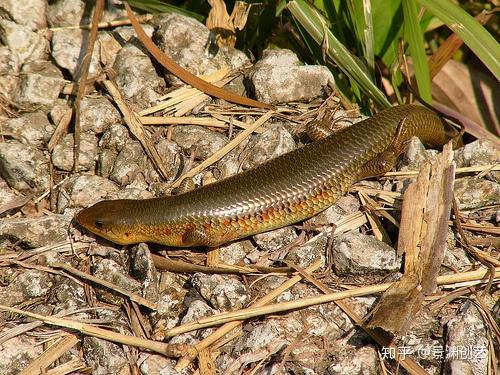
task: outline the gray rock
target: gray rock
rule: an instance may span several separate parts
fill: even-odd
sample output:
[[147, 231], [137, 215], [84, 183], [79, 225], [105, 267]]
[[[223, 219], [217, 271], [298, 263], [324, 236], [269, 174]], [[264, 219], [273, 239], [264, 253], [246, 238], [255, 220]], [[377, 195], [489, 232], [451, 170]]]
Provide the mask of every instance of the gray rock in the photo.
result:
[[[74, 161], [74, 134], [66, 134], [54, 148], [51, 160], [55, 167], [61, 170], [70, 171], [73, 169]], [[80, 139], [79, 170], [88, 171], [93, 171], [95, 167], [97, 155], [97, 138], [91, 133], [82, 133]]]
[[47, 25], [46, 18], [47, 0], [0, 0], [0, 8], [3, 8], [16, 23], [27, 27], [31, 30], [35, 30], [45, 28]]
[[159, 278], [158, 273], [154, 265], [149, 249], [146, 244], [142, 243], [135, 246], [131, 249], [131, 274], [142, 283], [142, 296], [151, 301], [156, 302], [159, 298]]
[[69, 224], [72, 217], [61, 215], [44, 216], [29, 218], [5, 218], [0, 221], [0, 246], [6, 246], [10, 243], [11, 244], [17, 243], [21, 246], [27, 248], [34, 248], [54, 244], [63, 241], [67, 238]]
[[284, 330], [283, 328], [276, 319], [268, 319], [254, 327], [248, 332], [238, 338], [234, 346], [232, 356], [239, 356], [247, 352], [254, 352], [272, 343], [282, 342], [286, 344], [290, 343], [286, 339]]
[[358, 349], [353, 347], [345, 348], [342, 352], [338, 352], [332, 364], [328, 369], [328, 374], [331, 375], [357, 374], [370, 375], [377, 375], [381, 373], [377, 351], [371, 346], [365, 346]]
[[432, 154], [436, 150], [426, 150], [424, 146], [418, 137], [412, 137], [406, 151], [399, 160], [398, 164], [397, 169], [403, 171], [410, 171], [408, 170], [416, 171], [420, 170], [424, 163], [428, 161], [433, 160]]
[[257, 99], [266, 103], [275, 104], [295, 101], [308, 102], [316, 98], [324, 96], [326, 86], [334, 81], [333, 74], [324, 66], [301, 66], [297, 57], [291, 50], [268, 50], [264, 51], [262, 59], [256, 63], [249, 74], [250, 82], [254, 93]]
[[352, 275], [383, 274], [397, 271], [400, 267], [400, 259], [396, 258], [396, 253], [394, 249], [388, 245], [375, 239], [374, 237], [354, 232], [348, 232], [337, 237], [334, 242], [333, 249], [333, 259], [335, 272], [340, 275]]
[[141, 145], [138, 141], [133, 141], [126, 144], [116, 157], [112, 170], [110, 174], [110, 179], [122, 186], [129, 184], [135, 179], [137, 175], [143, 171], [146, 165], [146, 156]]
[[240, 263], [244, 261], [245, 257], [251, 252], [255, 250], [254, 246], [252, 245], [251, 241], [247, 240], [242, 240], [223, 245], [219, 248], [219, 257], [222, 263], [235, 265]]
[[17, 91], [17, 87], [19, 82], [19, 77], [18, 73], [20, 68], [19, 58], [16, 52], [11, 51], [8, 47], [4, 46], [0, 46], [0, 91], [7, 100], [14, 101], [14, 92]]
[[187, 126], [178, 126], [173, 129], [172, 136], [172, 140], [184, 149], [189, 150], [195, 154], [195, 158], [198, 159], [205, 160], [227, 144], [229, 140], [226, 136], [220, 133], [212, 131], [200, 126], [189, 125]]
[[159, 77], [149, 57], [143, 51], [132, 44], [128, 43], [119, 51], [114, 63], [113, 68], [117, 74], [115, 82], [120, 90], [127, 99], [132, 99], [133, 109], [140, 110], [149, 107], [152, 102], [154, 102], [160, 98], [165, 89], [165, 83], [163, 78]]
[[14, 140], [1, 142], [0, 153], [0, 174], [8, 183], [11, 187], [22, 192], [34, 190], [39, 192], [43, 192], [49, 188], [49, 175], [48, 160], [43, 152], [33, 147]]
[[454, 192], [459, 205], [459, 210], [470, 210], [480, 208], [487, 206], [500, 204], [500, 184], [481, 178], [470, 176], [455, 179]]
[[[89, 308], [86, 298], [84, 286], [73, 280], [68, 279], [63, 282], [56, 283], [56, 284], [51, 291], [50, 304], [54, 306], [53, 314], [59, 314], [72, 313], [78, 310]], [[81, 319], [90, 318], [89, 314], [85, 312], [82, 312], [76, 315], [72, 315], [73, 319]]]
[[[22, 370], [29, 366], [33, 361], [41, 355], [43, 351], [43, 347], [38, 344], [38, 338], [25, 334], [21, 334], [9, 339], [2, 343], [2, 354], [0, 357], [0, 373], [4, 375], [17, 375]], [[3, 301], [2, 304], [6, 304]]]
[[448, 321], [447, 325], [446, 348], [446, 355], [445, 362], [447, 374], [454, 375], [461, 375], [465, 374], [476, 375], [486, 375], [488, 372], [488, 360], [489, 356], [488, 349], [489, 345], [485, 325], [482, 317], [476, 306], [467, 300], [459, 309], [457, 316]]
[[261, 250], [269, 252], [271, 251], [275, 251], [291, 243], [298, 237], [293, 227], [285, 227], [281, 228], [267, 232], [257, 234], [252, 237], [257, 245]]
[[109, 127], [103, 134], [99, 142], [99, 146], [116, 152], [116, 153], [120, 152], [127, 143], [132, 140], [129, 134], [127, 127], [119, 124], [114, 124]]
[[244, 151], [241, 153], [240, 160], [242, 160], [242, 169], [249, 169], [257, 166], [261, 164], [265, 161], [294, 150], [296, 146], [295, 142], [290, 134], [282, 124], [271, 124], [263, 133], [253, 136]]
[[306, 221], [306, 225], [314, 227], [329, 226], [338, 222], [347, 216], [359, 211], [360, 207], [360, 202], [354, 195], [348, 194], [339, 198], [336, 203], [325, 210], [314, 216]]
[[[194, 322], [200, 318], [213, 315], [219, 312], [212, 308], [202, 300], [193, 300], [189, 305], [188, 309], [185, 314], [181, 321], [182, 325], [190, 322]], [[170, 343], [175, 344], [175, 343], [180, 344], [180, 343], [193, 344], [206, 337], [214, 331], [211, 329], [206, 329], [197, 331], [196, 333], [192, 332], [181, 334], [174, 337], [170, 340]]]
[[21, 25], [3, 18], [0, 18], [0, 41], [12, 51], [16, 52], [18, 56], [20, 64], [36, 61], [47, 60], [48, 56], [49, 45], [48, 40], [43, 37], [42, 35], [32, 31], [28, 26]]
[[24, 114], [19, 117], [6, 120], [0, 127], [1, 131], [25, 144], [40, 147], [49, 141], [56, 127], [50, 123], [44, 113], [40, 111]]
[[80, 123], [82, 132], [86, 132], [90, 131], [96, 134], [103, 133], [107, 128], [116, 123], [120, 122], [121, 118], [120, 114], [117, 109], [113, 106], [109, 100], [104, 97], [97, 97], [95, 98], [84, 98], [81, 103], [80, 110]]
[[6, 204], [19, 198], [19, 195], [15, 193], [13, 189], [10, 188], [6, 182], [1, 177], [0, 180], [0, 207], [5, 205]]
[[472, 263], [468, 256], [467, 252], [461, 248], [448, 248], [445, 250], [445, 254], [442, 265], [442, 272], [439, 274], [449, 274], [457, 272], [465, 272], [472, 267]]
[[[490, 140], [476, 140], [455, 151], [455, 159], [457, 163], [457, 167], [479, 166], [484, 165], [495, 164], [500, 162], [500, 151]], [[500, 170], [487, 173], [486, 177], [491, 180], [500, 183]]]
[[[113, 32], [116, 36], [117, 35], [126, 42], [130, 42], [133, 37], [137, 38], [137, 33], [136, 35], [135, 31], [132, 26], [122, 26], [114, 29]], [[143, 24], [141, 25], [145, 33], [152, 39], [153, 35], [155, 28], [153, 25], [147, 24]]]
[[[54, 31], [52, 38], [52, 56], [59, 66], [68, 70], [74, 78], [77, 75], [83, 59], [82, 49], [85, 48], [85, 41], [88, 37], [88, 31], [80, 29], [64, 29]], [[89, 78], [99, 75], [101, 71], [100, 64], [100, 50], [98, 45], [94, 46], [92, 57], [89, 68]], [[100, 42], [96, 41], [97, 45]]]
[[109, 193], [105, 198], [111, 200], [122, 199], [148, 199], [154, 197], [153, 193], [144, 189], [140, 188], [128, 187]]
[[45, 296], [51, 290], [53, 283], [48, 273], [37, 270], [28, 270], [18, 274], [6, 287], [0, 287], [0, 299], [3, 305], [10, 306], [14, 306], [33, 298], [37, 298]]
[[321, 259], [321, 268], [324, 269], [326, 262], [326, 248], [328, 240], [327, 236], [323, 234], [316, 236], [302, 245], [294, 247], [290, 250], [286, 257], [286, 260], [300, 267], [305, 268], [311, 265], [317, 261]]
[[115, 39], [111, 32], [101, 31], [98, 35], [99, 44], [100, 48], [100, 59], [105, 68], [102, 70], [106, 70], [106, 68], [111, 68], [115, 61], [118, 53], [121, 48], [121, 46], [117, 39]]
[[83, 19], [83, 16], [85, 8], [85, 2], [81, 0], [58, 0], [54, 1], [50, 1], [47, 12], [47, 21], [51, 27], [56, 27], [73, 26], [77, 25], [84, 24], [89, 20], [87, 19]]
[[234, 310], [244, 308], [250, 300], [250, 296], [245, 286], [238, 280], [231, 277], [218, 275], [217, 274], [211, 275], [197, 273], [192, 277], [191, 282], [194, 287], [200, 294], [204, 298], [211, 303], [214, 308], [224, 311]]
[[[176, 177], [178, 177], [185, 163], [181, 147], [176, 143], [163, 138], [159, 138], [154, 144], [155, 148], [164, 164], [168, 169], [168, 174], [165, 179], [167, 183], [174, 181]], [[146, 171], [146, 180], [150, 183], [163, 179], [160, 178], [150, 159], [148, 157], [148, 167]]]
[[142, 375], [190, 375], [194, 372], [188, 368], [185, 369], [180, 372], [176, 372], [175, 368], [177, 361], [173, 359], [157, 354], [152, 354], [148, 353], [139, 359], [139, 368]]
[[87, 364], [92, 368], [92, 374], [97, 375], [120, 374], [126, 374], [128, 369], [128, 361], [122, 347], [109, 341], [93, 337], [84, 337], [82, 347]]
[[108, 179], [92, 175], [83, 175], [79, 176], [71, 177], [67, 182], [60, 187], [60, 191], [58, 196], [57, 209], [60, 213], [69, 208], [78, 208], [87, 207], [105, 198], [109, 194], [118, 190], [118, 186]]
[[23, 66], [18, 87], [14, 95], [14, 101], [21, 105], [41, 106], [43, 108], [50, 108], [56, 101], [65, 82], [61, 72], [52, 63], [43, 61], [30, 63]]
[[[100, 261], [95, 263], [95, 269], [93, 272], [94, 276], [114, 284], [129, 291], [140, 295], [141, 291], [141, 286], [139, 282], [134, 279], [116, 262], [110, 259], [101, 259]], [[96, 293], [99, 299], [110, 304], [119, 305], [123, 302], [123, 295], [113, 293], [110, 289], [98, 287], [100, 288], [96, 288]]]
[[97, 160], [97, 174], [102, 177], [109, 178], [113, 168], [113, 166], [118, 155], [116, 151], [104, 148], [99, 148], [99, 152]]
[[[157, 19], [158, 27], [155, 31], [154, 37], [162, 51], [172, 58], [180, 65], [196, 75], [201, 75], [214, 72], [224, 67], [229, 67], [232, 71], [241, 67], [249, 61], [244, 53], [229, 47], [221, 47], [215, 56], [209, 53], [207, 49], [207, 42], [209, 39], [209, 31], [207, 27], [193, 18], [176, 13], [158, 15]], [[179, 82], [175, 78], [174, 82]]]

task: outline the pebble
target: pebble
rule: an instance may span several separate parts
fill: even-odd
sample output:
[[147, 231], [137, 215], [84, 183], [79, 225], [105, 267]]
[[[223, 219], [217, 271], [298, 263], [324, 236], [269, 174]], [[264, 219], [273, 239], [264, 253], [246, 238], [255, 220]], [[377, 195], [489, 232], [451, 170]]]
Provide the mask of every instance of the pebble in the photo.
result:
[[[74, 138], [73, 134], [66, 134], [53, 149], [51, 160], [54, 166], [59, 169], [65, 171], [72, 171], [74, 164]], [[81, 133], [80, 138], [79, 166], [79, 170], [86, 171], [93, 171], [95, 168], [98, 150], [97, 147], [97, 138], [91, 133]]]
[[246, 307], [251, 298], [246, 287], [238, 280], [234, 278], [217, 274], [211, 275], [197, 273], [191, 278], [191, 283], [201, 296], [215, 308], [222, 311], [227, 311], [240, 309]]
[[454, 191], [460, 210], [473, 210], [492, 205], [496, 205], [500, 204], [500, 184], [483, 178], [479, 178], [472, 176], [468, 176], [455, 179]]
[[15, 140], [5, 140], [0, 148], [0, 176], [6, 180], [11, 188], [15, 189], [22, 192], [29, 192], [33, 190], [42, 193], [49, 188], [49, 175], [48, 160], [44, 153], [33, 146], [27, 145]]
[[32, 270], [28, 270], [21, 272], [5, 287], [0, 287], [0, 299], [2, 305], [11, 307], [33, 299], [46, 296], [50, 291], [53, 286], [53, 283], [48, 273], [34, 269]]
[[47, 24], [46, 16], [47, 0], [1, 0], [0, 5], [9, 15], [16, 24], [25, 26], [29, 29], [34, 31], [45, 28]]
[[332, 74], [325, 66], [313, 65], [301, 65], [296, 54], [289, 50], [285, 49], [266, 49], [263, 53], [262, 57], [252, 68], [249, 74], [249, 78], [252, 90], [255, 94], [257, 100], [267, 103], [272, 104], [291, 102], [309, 102], [313, 100], [325, 96], [325, 87], [335, 82]]
[[376, 240], [374, 237], [355, 232], [349, 232], [339, 236], [334, 240], [333, 249], [333, 259], [335, 272], [339, 275], [346, 276], [346, 275], [357, 276], [376, 274], [381, 275], [391, 272], [396, 272], [401, 267], [401, 260], [396, 257], [396, 253], [394, 249], [383, 242]]
[[68, 228], [72, 218], [69, 214], [68, 216], [55, 214], [46, 216], [19, 218], [5, 218], [0, 221], [0, 247], [5, 247], [15, 244], [24, 248], [35, 248], [54, 244], [66, 240], [68, 233]]
[[124, 351], [122, 347], [110, 341], [94, 337], [87, 336], [83, 338], [82, 348], [87, 363], [92, 370], [92, 375], [102, 375], [115, 374], [126, 375], [131, 374], [128, 361]]
[[80, 106], [80, 124], [82, 132], [91, 132], [95, 134], [101, 134], [112, 125], [121, 121], [121, 117], [118, 111], [107, 98], [102, 97], [90, 98], [87, 97], [82, 99]]
[[20, 64], [23, 64], [28, 62], [45, 61], [48, 59], [49, 43], [42, 35], [31, 30], [30, 27], [16, 23], [5, 18], [0, 18], [0, 38], [1, 42], [11, 50], [17, 54]]
[[37, 112], [26, 113], [21, 116], [7, 119], [2, 125], [2, 132], [27, 145], [31, 145], [40, 148], [46, 144], [50, 139], [55, 129], [54, 125], [50, 123], [45, 113], [41, 111], [35, 111]]
[[177, 126], [173, 129], [172, 136], [172, 140], [183, 149], [194, 153], [195, 159], [204, 160], [213, 155], [217, 151], [223, 147], [229, 142], [228, 138], [224, 134], [212, 131], [200, 126], [190, 125], [185, 126]]

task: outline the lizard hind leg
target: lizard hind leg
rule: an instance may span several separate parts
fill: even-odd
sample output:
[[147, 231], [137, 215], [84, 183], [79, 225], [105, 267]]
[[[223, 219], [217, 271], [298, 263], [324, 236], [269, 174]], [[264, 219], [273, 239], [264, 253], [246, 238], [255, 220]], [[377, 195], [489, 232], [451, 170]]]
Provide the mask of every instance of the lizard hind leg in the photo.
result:
[[389, 146], [381, 153], [358, 169], [358, 178], [361, 179], [383, 175], [391, 170], [394, 166], [398, 158], [406, 149], [410, 139], [405, 131], [405, 126], [406, 116], [399, 123], [393, 140]]

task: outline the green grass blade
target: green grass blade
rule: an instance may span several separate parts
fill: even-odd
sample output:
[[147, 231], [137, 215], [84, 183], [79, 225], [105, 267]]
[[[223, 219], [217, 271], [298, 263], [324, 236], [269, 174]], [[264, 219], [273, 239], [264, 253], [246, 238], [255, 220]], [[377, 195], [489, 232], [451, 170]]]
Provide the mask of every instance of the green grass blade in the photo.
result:
[[157, 0], [126, 0], [131, 6], [152, 13], [166, 13], [173, 12], [189, 16], [198, 20], [198, 21], [202, 21], [206, 18], [203, 15], [193, 12], [187, 10], [167, 3], [163, 1]]
[[451, 30], [461, 38], [464, 42], [488, 68], [497, 79], [500, 79], [500, 45], [488, 31], [478, 22], [464, 10], [449, 0], [415, 0], [417, 1], [445, 23]]
[[421, 28], [416, 5], [415, 0], [402, 0], [404, 19], [403, 30], [404, 40], [408, 43], [410, 54], [412, 58], [414, 72], [420, 97], [430, 105], [432, 100], [431, 89], [431, 83], [429, 69], [427, 59], [425, 52], [423, 33]]
[[372, 99], [378, 106], [385, 107], [391, 106], [389, 102], [385, 96], [370, 79], [369, 75], [361, 66], [342, 43], [325, 27], [326, 22], [316, 9], [315, 9], [303, 0], [293, 0], [288, 4], [288, 8], [299, 24], [308, 32], [319, 46], [326, 36], [328, 44], [327, 53], [330, 58], [332, 58], [342, 71], [354, 81], [358, 84], [362, 91]]

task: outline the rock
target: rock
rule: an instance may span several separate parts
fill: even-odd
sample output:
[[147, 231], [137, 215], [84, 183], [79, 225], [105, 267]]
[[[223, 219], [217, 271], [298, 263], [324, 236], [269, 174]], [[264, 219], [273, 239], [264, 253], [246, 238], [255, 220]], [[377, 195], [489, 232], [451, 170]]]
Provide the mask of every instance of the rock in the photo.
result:
[[489, 355], [488, 350], [489, 344], [487, 336], [486, 329], [482, 316], [475, 305], [468, 300], [458, 310], [457, 316], [448, 321], [447, 326], [445, 364], [449, 375], [460, 375], [464, 374], [477, 375], [486, 375], [488, 372], [488, 361]]
[[340, 352], [334, 353], [336, 358], [332, 360], [333, 364], [328, 367], [328, 375], [360, 374], [367, 375], [377, 375], [381, 373], [377, 351], [371, 346], [365, 346], [358, 349], [353, 347], [345, 348]]
[[2, 131], [9, 134], [17, 140], [25, 144], [40, 147], [47, 143], [54, 132], [55, 128], [48, 120], [46, 115], [40, 111], [24, 114], [19, 117], [6, 120], [2, 125]]
[[28, 270], [18, 274], [6, 287], [0, 287], [0, 299], [3, 305], [11, 307], [31, 299], [45, 296], [51, 289], [53, 285], [51, 278], [48, 273], [37, 270]]
[[305, 224], [313, 227], [330, 226], [333, 224], [335, 224], [347, 216], [359, 211], [360, 207], [360, 202], [354, 195], [348, 194], [339, 198], [336, 203], [318, 214], [307, 220]]
[[[197, 76], [214, 72], [226, 67], [235, 70], [241, 67], [249, 61], [246, 55], [242, 52], [230, 47], [221, 47], [214, 56], [207, 51], [207, 42], [209, 39], [209, 31], [207, 27], [193, 18], [176, 13], [158, 15], [157, 19], [158, 27], [155, 31], [154, 38], [161, 50], [173, 59], [181, 66], [185, 68]], [[179, 82], [176, 78], [174, 82]]]
[[[203, 301], [199, 300], [195, 300], [190, 303], [185, 315], [184, 316], [181, 321], [181, 324], [185, 324], [191, 322], [195, 322], [200, 318], [216, 314], [218, 311], [212, 308], [207, 304]], [[180, 344], [180, 343], [193, 344], [206, 337], [214, 331], [211, 329], [206, 329], [200, 331], [181, 334], [174, 337], [170, 340], [170, 343], [175, 344], [175, 343]]]
[[111, 68], [115, 61], [117, 55], [121, 47], [120, 43], [116, 40], [110, 32], [103, 31], [98, 34], [99, 45], [100, 49], [100, 59], [105, 68]]
[[142, 243], [132, 247], [130, 254], [131, 254], [131, 275], [133, 276], [142, 283], [142, 296], [151, 301], [156, 302], [159, 298], [159, 278], [158, 273], [154, 265], [149, 249], [146, 244]]
[[104, 97], [98, 97], [94, 98], [84, 98], [81, 103], [80, 110], [80, 123], [82, 132], [87, 132], [91, 131], [95, 134], [103, 133], [106, 129], [112, 125], [121, 121], [121, 116], [117, 109], [113, 106], [109, 100]]
[[203, 298], [210, 302], [213, 307], [219, 310], [224, 311], [236, 310], [246, 307], [250, 299], [249, 293], [244, 285], [240, 281], [230, 277], [218, 275], [217, 274], [211, 275], [196, 273], [191, 280], [192, 285], [193, 285]]
[[91, 367], [93, 375], [101, 375], [116, 374], [123, 375], [130, 374], [128, 367], [128, 361], [122, 347], [109, 341], [93, 337], [84, 337], [82, 347], [87, 364]]
[[4, 375], [16, 375], [18, 374], [42, 354], [43, 350], [42, 346], [38, 344], [38, 338], [25, 334], [20, 334], [3, 342], [1, 346], [2, 350], [2, 354], [0, 357], [0, 373]]
[[46, 18], [47, 0], [0, 0], [0, 8], [3, 8], [17, 24], [25, 26], [31, 30], [36, 30], [44, 28], [47, 26]]
[[78, 176], [72, 177], [64, 184], [60, 187], [60, 191], [58, 197], [57, 209], [60, 213], [69, 208], [83, 208], [88, 207], [97, 202], [105, 198], [109, 194], [118, 190], [118, 186], [109, 180], [98, 176], [87, 175]]
[[8, 47], [4, 46], [0, 46], [0, 91], [7, 100], [14, 101], [14, 93], [17, 89], [19, 81], [19, 73], [20, 65], [19, 58], [16, 52], [12, 51]]
[[128, 42], [118, 53], [114, 63], [113, 68], [117, 74], [115, 79], [115, 83], [126, 98], [131, 99], [134, 110], [142, 110], [160, 98], [165, 89], [165, 83], [163, 78], [159, 77], [149, 57], [140, 49]]
[[122, 199], [149, 199], [154, 197], [153, 193], [142, 188], [127, 187], [110, 193], [105, 198], [111, 200]]
[[283, 103], [295, 101], [308, 102], [316, 98], [324, 96], [326, 86], [334, 82], [333, 74], [324, 66], [309, 66], [301, 65], [297, 57], [292, 51], [284, 49], [280, 50], [272, 50], [268, 49], [264, 51], [262, 59], [256, 63], [249, 74], [250, 81], [252, 90], [255, 94], [257, 100], [271, 104]]
[[302, 245], [294, 247], [290, 250], [286, 257], [286, 260], [291, 263], [300, 267], [305, 268], [311, 265], [317, 261], [321, 259], [321, 267], [323, 270], [326, 265], [326, 248], [328, 240], [326, 235], [321, 234], [321, 235], [316, 236]]
[[187, 368], [180, 372], [175, 371], [176, 360], [157, 354], [144, 353], [143, 358], [139, 358], [139, 368], [142, 375], [189, 375], [193, 372]]
[[81, 0], [58, 0], [54, 1], [50, 1], [47, 12], [47, 21], [51, 27], [56, 27], [73, 26], [87, 23], [88, 17], [84, 19], [83, 17], [85, 9], [85, 2]]
[[257, 234], [252, 237], [257, 245], [261, 250], [266, 252], [275, 251], [291, 243], [298, 237], [293, 227], [285, 227], [274, 230], [258, 234]]
[[[6, 182], [1, 178], [0, 179], [0, 207], [1, 207], [17, 199], [19, 199], [19, 195], [15, 194], [14, 190], [10, 188]], [[2, 215], [2, 213], [1, 215], [0, 213], [0, 218]], [[4, 213], [3, 213], [4, 216], [6, 214]]]
[[9, 186], [22, 192], [28, 192], [34, 190], [41, 193], [49, 188], [49, 171], [47, 158], [43, 152], [33, 147], [14, 140], [1, 142], [0, 153], [0, 175], [8, 182]]
[[24, 218], [5, 218], [0, 221], [0, 246], [5, 246], [16, 243], [25, 248], [35, 248], [54, 244], [66, 240], [68, 233], [69, 224], [72, 218], [64, 215], [51, 215], [47, 216]]
[[[455, 151], [455, 155], [454, 155], [458, 168], [463, 167], [487, 165], [499, 163], [500, 159], [500, 151], [490, 140], [476, 140]], [[500, 170], [487, 173], [486, 177], [491, 180], [500, 183]]]
[[260, 349], [263, 348], [272, 343], [281, 343], [287, 346], [289, 343], [286, 339], [283, 327], [274, 319], [268, 319], [254, 327], [248, 332], [238, 338], [234, 346], [232, 356], [240, 356], [247, 352], [255, 352]]
[[[51, 160], [55, 167], [61, 170], [70, 171], [73, 169], [74, 161], [74, 134], [66, 134], [54, 148]], [[93, 171], [95, 167], [97, 155], [97, 138], [91, 133], [82, 133], [80, 137], [79, 169], [85, 171]]]
[[146, 165], [146, 156], [141, 145], [138, 141], [131, 141], [124, 146], [117, 156], [110, 174], [110, 179], [122, 186], [129, 184], [136, 178], [136, 176], [144, 170]]
[[226, 145], [229, 141], [227, 137], [221, 133], [215, 132], [200, 126], [190, 125], [186, 126], [177, 126], [173, 129], [172, 136], [172, 140], [185, 150], [189, 150], [195, 154], [195, 159], [204, 160], [213, 155], [217, 151]]
[[49, 45], [48, 40], [41, 35], [33, 31], [27, 26], [21, 25], [0, 17], [0, 40], [4, 45], [8, 47], [17, 54], [21, 65], [28, 62], [47, 60], [48, 56]]
[[240, 158], [243, 162], [241, 166], [244, 169], [248, 169], [253, 168], [261, 164], [265, 161], [294, 150], [297, 147], [291, 135], [282, 124], [271, 124], [263, 133], [253, 136], [245, 149], [241, 154]]
[[108, 179], [113, 169], [113, 166], [117, 157], [117, 153], [116, 151], [104, 148], [99, 148], [99, 153], [97, 159], [97, 175]]
[[[53, 314], [59, 314], [63, 315], [67, 313], [72, 313], [78, 310], [85, 309], [89, 307], [86, 299], [84, 286], [73, 280], [64, 280], [64, 282], [56, 283], [51, 292], [50, 304], [54, 306]], [[87, 312], [81, 312], [76, 315], [72, 315], [73, 319], [80, 319], [91, 318]]]
[[[93, 272], [94, 276], [106, 281], [113, 283], [113, 284], [126, 290], [140, 295], [141, 287], [140, 283], [128, 275], [128, 274], [116, 261], [109, 259], [101, 259], [101, 261], [95, 263], [95, 269]], [[99, 299], [110, 304], [119, 305], [123, 302], [124, 297], [120, 294], [113, 293], [110, 289], [98, 287], [96, 289], [96, 293]]]
[[458, 202], [460, 210], [471, 210], [480, 208], [491, 205], [496, 205], [500, 204], [500, 184], [481, 178], [470, 176], [455, 179], [454, 192]]
[[[59, 66], [68, 70], [74, 78], [76, 77], [80, 68], [84, 54], [82, 53], [82, 49], [86, 48], [86, 40], [88, 37], [88, 31], [80, 29], [64, 29], [60, 30], [54, 30], [52, 38], [52, 56], [57, 64]], [[89, 68], [89, 78], [95, 77], [100, 74], [101, 70], [100, 65], [100, 50], [98, 45], [99, 41], [97, 40], [93, 50], [92, 57]]]
[[99, 146], [113, 151], [117, 153], [121, 151], [126, 144], [132, 140], [129, 134], [127, 127], [119, 124], [114, 124], [109, 127], [103, 134], [99, 142]]
[[454, 248], [450, 249], [448, 247], [445, 251], [445, 255], [442, 264], [442, 272], [440, 272], [440, 275], [449, 274], [457, 272], [465, 272], [472, 267], [472, 263], [468, 256], [467, 252], [460, 248]]
[[335, 271], [338, 275], [352, 275], [356, 276], [361, 275], [378, 274], [380, 275], [397, 271], [400, 267], [400, 259], [396, 258], [396, 253], [394, 249], [388, 245], [375, 239], [374, 237], [354, 232], [348, 232], [336, 238], [333, 245], [333, 259]]
[[56, 101], [62, 88], [65, 83], [64, 79], [60, 71], [51, 63], [42, 61], [25, 64], [22, 69], [19, 85], [14, 95], [14, 101], [21, 105], [41, 106], [43, 108], [50, 108]]
[[224, 245], [220, 246], [219, 251], [219, 257], [222, 263], [234, 265], [238, 264], [243, 262], [247, 254], [255, 250], [254, 246], [252, 245], [251, 241], [247, 240], [241, 240]]
[[[164, 164], [168, 169], [166, 179], [167, 183], [173, 182], [180, 174], [185, 164], [184, 158], [182, 152], [182, 150], [177, 143], [168, 140], [164, 138], [159, 138], [154, 144], [154, 145]], [[161, 180], [155, 168], [148, 157], [148, 167], [146, 171], [146, 180], [150, 183]]]
[[437, 152], [434, 150], [426, 150], [424, 146], [418, 137], [412, 137], [409, 143], [408, 147], [406, 151], [398, 161], [397, 170], [404, 171], [419, 171], [424, 164], [425, 163], [433, 159], [432, 154], [436, 155]]

